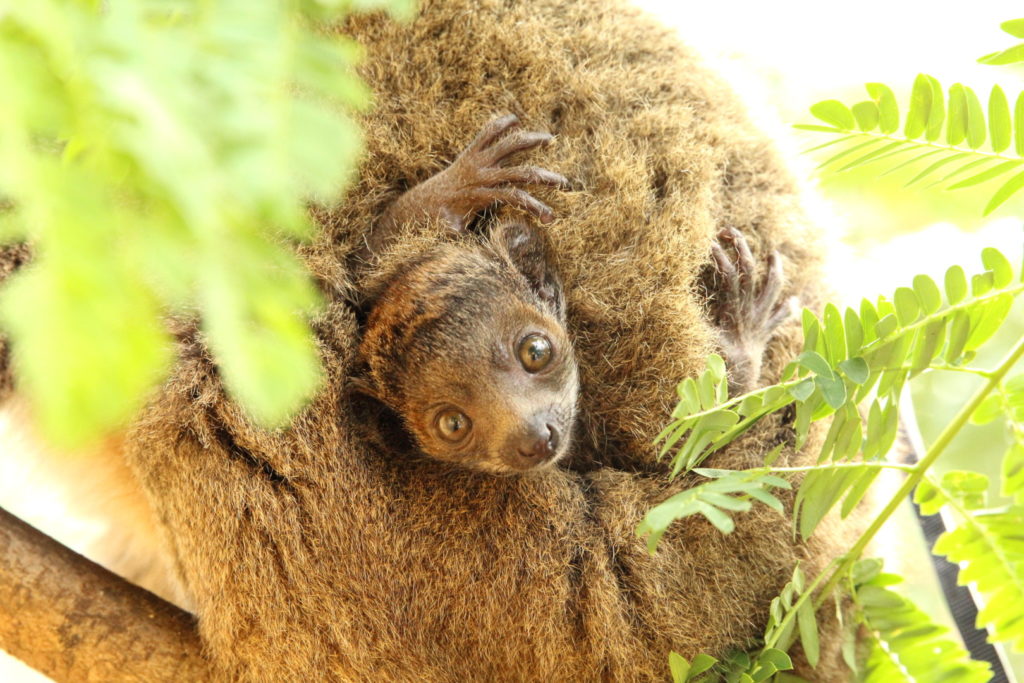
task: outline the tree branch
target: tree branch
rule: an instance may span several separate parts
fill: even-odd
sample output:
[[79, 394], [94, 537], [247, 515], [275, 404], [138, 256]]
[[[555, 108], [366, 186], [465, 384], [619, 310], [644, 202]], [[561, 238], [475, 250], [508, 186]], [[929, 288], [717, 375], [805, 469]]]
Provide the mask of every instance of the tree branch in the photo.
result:
[[210, 666], [203, 657], [194, 617], [97, 565], [0, 509], [0, 647], [56, 681], [206, 681], [212, 678]]

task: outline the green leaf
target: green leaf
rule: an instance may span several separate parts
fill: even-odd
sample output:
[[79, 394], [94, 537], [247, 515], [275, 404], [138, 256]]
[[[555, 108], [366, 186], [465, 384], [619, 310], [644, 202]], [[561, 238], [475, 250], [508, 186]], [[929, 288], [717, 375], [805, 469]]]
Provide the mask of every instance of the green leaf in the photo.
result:
[[[809, 124], [794, 124], [793, 128], [798, 130], [829, 133], [843, 133], [844, 131], [838, 128]], [[846, 136], [846, 137], [834, 140], [828, 142], [805, 151], [809, 151], [845, 141], [856, 136]]]
[[[1024, 172], [1014, 176], [999, 188], [986, 205], [982, 215], [988, 215], [1020, 190], [1024, 185]], [[1017, 143], [1020, 144], [1019, 138]]]
[[796, 399], [802, 402], [807, 400], [814, 391], [815, 386], [814, 382], [811, 378], [807, 378], [788, 389], [789, 393]]
[[1013, 497], [1017, 505], [1024, 503], [1024, 444], [1016, 443], [1010, 446], [1003, 458], [1002, 463], [1001, 494], [1007, 497]]
[[926, 129], [932, 104], [932, 93], [931, 84], [926, 74], [919, 74], [916, 78], [912, 90], [909, 111], [904, 126], [904, 136], [911, 139], [919, 138]]
[[869, 376], [869, 368], [863, 357], [855, 357], [841, 362], [838, 366], [849, 379], [856, 384], [863, 385], [867, 380]]
[[817, 168], [821, 169], [858, 151], [866, 148], [883, 144], [883, 140], [874, 139], [870, 139], [853, 145], [837, 153], [821, 162]]
[[947, 270], [945, 276], [945, 289], [948, 302], [952, 305], [958, 303], [964, 299], [968, 292], [967, 280], [963, 268], [958, 265], [954, 265]]
[[873, 130], [877, 127], [879, 120], [879, 109], [875, 102], [871, 101], [864, 101], [856, 104], [852, 107], [852, 113], [856, 121], [858, 128], [863, 131], [869, 131]]
[[913, 280], [913, 289], [919, 299], [924, 315], [929, 315], [935, 312], [940, 308], [942, 301], [941, 294], [938, 287], [934, 281], [926, 275], [916, 275]]
[[994, 288], [1001, 289], [1012, 283], [1014, 274], [1012, 264], [999, 250], [989, 247], [983, 249], [981, 256], [983, 264], [987, 268], [993, 272], [994, 282]]
[[914, 377], [929, 366], [937, 354], [941, 351], [946, 331], [946, 318], [941, 318], [927, 324], [919, 334], [916, 340], [911, 356], [911, 372], [910, 377]]
[[956, 153], [934, 162], [921, 171], [905, 184], [904, 187], [909, 187], [935, 172], [940, 168], [954, 161], [967, 157], [968, 153]]
[[817, 353], [813, 351], [805, 351], [795, 359], [798, 364], [816, 374], [832, 377], [833, 373], [830, 365], [827, 360]]
[[1024, 38], [1024, 19], [1012, 19], [1004, 22], [1000, 24], [1000, 29], [1014, 37], [1020, 38]]
[[880, 468], [865, 468], [865, 470], [857, 479], [854, 484], [850, 489], [843, 501], [840, 514], [843, 519], [847, 518], [866, 494], [870, 486], [881, 472]]
[[965, 346], [966, 351], [970, 351], [978, 348], [992, 337], [1002, 324], [1011, 309], [1013, 298], [1010, 294], [1001, 294], [976, 309], [971, 315], [972, 329]]
[[949, 94], [949, 111], [946, 142], [952, 146], [960, 144], [967, 137], [968, 123], [968, 106], [967, 97], [964, 87], [958, 83], [950, 87]]
[[947, 498], [944, 493], [932, 483], [929, 479], [926, 478], [921, 480], [915, 490], [913, 497], [914, 502], [920, 506], [922, 514], [927, 515], [932, 515], [938, 513], [947, 502]]
[[695, 677], [711, 669], [714, 665], [718, 663], [718, 660], [706, 654], [698, 654], [693, 660], [690, 669], [690, 680], [694, 680]]
[[821, 391], [826, 403], [834, 409], [837, 409], [845, 403], [847, 395], [844, 382], [840, 379], [834, 376], [830, 377], [822, 375], [818, 375], [814, 380], [816, 385]]
[[890, 314], [879, 320], [875, 327], [875, 331], [878, 339], [883, 339], [896, 330], [900, 323], [899, 322], [896, 315]]
[[931, 150], [906, 160], [894, 166], [880, 174], [880, 177], [888, 175], [905, 167], [923, 159], [929, 157], [939, 154], [943, 154], [947, 153], [946, 150], [940, 149], [936, 150]]
[[797, 613], [797, 618], [800, 640], [809, 664], [813, 667], [817, 666], [819, 660], [820, 648], [818, 637], [818, 627], [811, 600], [807, 600], [799, 607]]
[[691, 667], [685, 658], [672, 650], [669, 655], [669, 665], [673, 683], [686, 683], [689, 679], [689, 675]]
[[1016, 99], [1013, 118], [1014, 128], [1015, 151], [1018, 156], [1024, 156], [1024, 92], [1021, 92]]
[[989, 65], [1004, 65], [1015, 64], [1024, 61], [1024, 44], [1019, 44], [1010, 48], [1000, 51], [988, 54], [978, 59], [978, 62]]
[[[984, 605], [978, 616], [978, 624], [987, 626], [993, 639], [1003, 641], [1018, 650], [1024, 647], [1024, 620], [1020, 616], [1019, 606], [1024, 600], [1024, 565], [1021, 561], [1021, 546], [1020, 531], [1024, 526], [1024, 510], [1017, 505], [998, 510], [969, 513], [956, 528], [943, 534], [935, 545], [934, 552], [945, 556], [952, 562], [961, 565], [958, 581], [961, 585], [973, 583], [982, 597]], [[976, 493], [969, 493], [966, 497], [970, 499]], [[981, 485], [979, 480], [973, 486]]]
[[881, 83], [866, 83], [867, 91], [877, 104], [879, 111], [879, 130], [884, 134], [891, 134], [897, 130], [899, 123], [899, 115], [896, 97], [889, 87]]
[[899, 287], [895, 292], [893, 303], [895, 307], [897, 319], [900, 325], [905, 326], [914, 322], [918, 319], [921, 310], [920, 303], [916, 295], [912, 289], [905, 287]]
[[978, 173], [956, 183], [947, 188], [949, 190], [954, 190], [976, 185], [986, 182], [1020, 167], [1024, 162], [1014, 161], [1007, 161]]
[[827, 100], [817, 103], [811, 106], [810, 111], [812, 115], [830, 125], [845, 130], [853, 130], [855, 127], [855, 121], [852, 112], [842, 103], [837, 100]]
[[971, 423], [977, 425], [982, 425], [990, 422], [1001, 416], [1003, 408], [1001, 393], [993, 393], [986, 397], [978, 406], [972, 414], [970, 418]]
[[931, 90], [930, 103], [927, 126], [925, 133], [926, 139], [931, 142], [937, 140], [941, 137], [942, 129], [945, 118], [945, 113], [942, 88], [940, 84], [934, 77], [926, 76]]
[[1012, 120], [1008, 101], [1005, 94], [999, 85], [994, 85], [991, 91], [988, 105], [991, 146], [994, 152], [999, 153], [1008, 148], [1012, 140]]
[[856, 589], [856, 602], [862, 606], [866, 633], [864, 639], [870, 650], [865, 665], [865, 681], [881, 683], [938, 683], [942, 682], [971, 683], [986, 683], [992, 675], [988, 665], [970, 660], [962, 645], [949, 635], [949, 629], [932, 622], [929, 617], [904, 597], [883, 586], [889, 576], [882, 574]]
[[864, 330], [860, 320], [856, 313], [853, 309], [848, 307], [844, 314], [844, 324], [846, 341], [847, 345], [846, 354], [847, 358], [853, 357], [859, 354], [864, 340]]
[[955, 363], [961, 358], [971, 331], [970, 318], [969, 314], [962, 310], [955, 313], [950, 327], [949, 340], [944, 357], [947, 363]]
[[846, 345], [845, 332], [843, 320], [835, 304], [828, 303], [825, 308], [823, 316], [824, 331], [827, 345], [829, 362], [833, 365], [846, 357]]
[[980, 100], [971, 88], [964, 86], [963, 90], [967, 106], [967, 141], [969, 146], [973, 149], [978, 149], [984, 144], [986, 137], [986, 124]]

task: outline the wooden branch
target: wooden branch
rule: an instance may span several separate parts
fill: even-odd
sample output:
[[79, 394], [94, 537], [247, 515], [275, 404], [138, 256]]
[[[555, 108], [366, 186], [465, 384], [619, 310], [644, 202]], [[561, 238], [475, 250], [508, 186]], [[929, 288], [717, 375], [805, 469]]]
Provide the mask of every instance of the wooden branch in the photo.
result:
[[0, 508], [0, 648], [58, 682], [145, 680], [150, 681], [206, 681], [212, 679], [210, 664], [203, 657], [194, 617], [123, 579], [60, 544]]

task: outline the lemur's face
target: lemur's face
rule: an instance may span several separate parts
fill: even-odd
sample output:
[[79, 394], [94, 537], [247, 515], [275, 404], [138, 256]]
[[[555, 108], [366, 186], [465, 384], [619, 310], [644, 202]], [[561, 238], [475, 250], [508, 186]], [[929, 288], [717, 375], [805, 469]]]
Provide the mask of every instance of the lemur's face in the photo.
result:
[[372, 311], [361, 347], [377, 397], [398, 413], [424, 454], [437, 459], [496, 474], [510, 474], [549, 468], [569, 451], [575, 417], [579, 382], [574, 353], [559, 310], [533, 291], [519, 272], [476, 254], [461, 253], [441, 256], [416, 265], [393, 281]]
[[519, 301], [498, 304], [486, 312], [488, 325], [453, 326], [447, 331], [459, 341], [433, 345], [409, 377], [416, 385], [430, 391], [410, 391], [401, 414], [425, 455], [493, 473], [512, 473], [549, 467], [568, 452], [575, 418], [578, 389], [578, 374], [572, 347], [560, 322], [545, 312]]

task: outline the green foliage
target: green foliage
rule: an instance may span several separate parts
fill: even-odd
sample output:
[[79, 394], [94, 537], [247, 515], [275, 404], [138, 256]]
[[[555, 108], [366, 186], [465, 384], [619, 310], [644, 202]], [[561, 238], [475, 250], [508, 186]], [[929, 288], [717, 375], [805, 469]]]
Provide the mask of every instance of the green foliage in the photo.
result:
[[[807, 309], [802, 316], [804, 340], [803, 352], [784, 370], [782, 382], [736, 397], [729, 397], [724, 363], [718, 355], [709, 356], [707, 369], [697, 378], [687, 378], [676, 387], [679, 401], [666, 428], [656, 438], [661, 455], [673, 453], [673, 475], [691, 470], [765, 416], [791, 404], [796, 404], [796, 446], [804, 444], [812, 422], [834, 415], [818, 462], [851, 460], [858, 452], [869, 462], [884, 456], [895, 439], [898, 423], [897, 401], [907, 380], [927, 369], [953, 367], [971, 360], [976, 349], [992, 336], [1005, 319], [1015, 296], [1024, 291], [1006, 257], [993, 248], [981, 253], [986, 270], [971, 277], [970, 286], [960, 266], [951, 267], [944, 278], [945, 302], [939, 285], [923, 274], [914, 278], [912, 287], [899, 287], [892, 296], [862, 301], [858, 311], [848, 308], [842, 314], [830, 303], [820, 319]], [[854, 486], [865, 488], [878, 469], [866, 468], [843, 470], [843, 492]], [[809, 473], [804, 487], [836, 475], [826, 469]], [[866, 421], [856, 406], [870, 398]]]
[[[813, 665], [820, 653], [815, 611], [849, 593], [857, 620], [844, 623], [843, 657], [855, 672], [860, 666], [855, 644], [866, 639], [867, 659], [858, 681], [987, 681], [992, 676], [988, 665], [970, 661], [963, 646], [891, 587], [901, 579], [881, 573], [881, 561], [860, 559], [870, 542], [911, 492], [926, 515], [949, 507], [958, 519], [955, 527], [941, 536], [933, 550], [960, 566], [959, 582], [973, 585], [984, 601], [977, 622], [996, 640], [1024, 651], [1024, 404], [1024, 375], [1006, 378], [1024, 354], [1024, 339], [1017, 340], [1003, 361], [991, 371], [967, 365], [1007, 319], [1013, 300], [1024, 291], [1008, 258], [991, 247], [980, 255], [985, 270], [969, 278], [958, 265], [948, 269], [941, 285], [923, 274], [875, 303], [865, 299], [856, 310], [826, 306], [821, 317], [803, 311], [803, 352], [785, 368], [780, 383], [730, 398], [722, 359], [712, 355], [702, 376], [682, 381], [670, 424], [657, 436], [661, 456], [672, 456], [671, 478], [693, 469], [767, 415], [792, 406], [795, 448], [804, 446], [813, 422], [831, 417], [817, 464], [798, 467], [775, 466], [784, 443], [765, 455], [764, 466], [742, 472], [697, 469], [721, 482], [740, 482], [747, 488], [726, 504], [715, 506], [716, 526], [725, 533], [733, 529], [729, 513], [748, 509], [752, 490], [778, 486], [779, 476], [805, 475], [797, 485], [793, 516], [798, 536], [808, 539], [828, 512], [842, 500], [841, 516], [850, 514], [884, 467], [905, 470], [907, 477], [844, 555], [808, 583], [799, 569], [771, 606], [762, 647], [749, 653], [735, 653], [711, 670], [727, 681], [781, 680], [790, 679], [785, 651], [799, 639]], [[1024, 93], [1012, 106], [1000, 86], [992, 88], [985, 107], [973, 90], [958, 83], [945, 92], [936, 78], [922, 74], [916, 78], [904, 119], [892, 88], [880, 83], [866, 83], [868, 99], [849, 106], [833, 99], [813, 104], [810, 112], [823, 123], [796, 127], [840, 136], [814, 149], [838, 146], [822, 165], [841, 171], [886, 160], [887, 173], [917, 166], [907, 185], [926, 179], [957, 189], [1002, 179], [984, 212], [989, 213], [1024, 187]], [[884, 463], [899, 426], [899, 400], [904, 386], [927, 370], [976, 374], [983, 382], [914, 465]], [[953, 471], [936, 480], [930, 469], [968, 422], [982, 424], [1004, 418], [1009, 444], [1002, 461], [1002, 494], [1012, 502], [996, 508], [987, 505], [988, 477], [974, 471]], [[641, 525], [652, 551], [670, 521], [697, 512], [708, 482], [676, 495]], [[981, 57], [983, 64], [1024, 63], [1024, 43]], [[1024, 39], [1024, 18], [1003, 23], [1005, 32]]]
[[1008, 447], [1002, 461], [1001, 494], [1009, 498], [1013, 498], [1016, 504], [1024, 504], [1024, 375], [1018, 375], [1001, 384], [999, 388], [986, 399], [971, 416], [971, 421], [976, 424], [985, 424], [1001, 416], [1005, 419], [1008, 439]]
[[707, 672], [716, 664], [717, 660], [707, 655], [701, 654], [696, 656], [691, 664], [687, 660], [676, 652], [670, 652], [669, 662], [673, 683], [684, 683], [706, 681], [712, 680], [712, 674]]
[[[925, 627], [916, 608], [880, 584], [869, 584], [879, 571], [857, 562], [868, 541], [915, 485], [925, 513], [947, 504], [959, 506], [970, 522], [947, 534], [935, 549], [963, 564], [962, 581], [974, 581], [989, 599], [982, 614], [994, 637], [1020, 645], [1024, 630], [1019, 605], [1024, 603], [1024, 536], [1024, 507], [982, 511], [988, 480], [976, 473], [950, 473], [938, 484], [923, 478], [937, 457], [972, 414], [977, 422], [1005, 415], [1013, 439], [1006, 459], [1004, 489], [1010, 495], [1020, 495], [1024, 478], [1019, 426], [1024, 412], [1024, 378], [1003, 379], [1024, 352], [1024, 339], [995, 371], [981, 371], [965, 365], [1004, 322], [1013, 301], [1024, 289], [1007, 257], [991, 247], [980, 254], [985, 269], [969, 278], [958, 265], [947, 270], [942, 285], [921, 274], [889, 296], [862, 302], [857, 310], [826, 306], [821, 318], [806, 310], [802, 316], [804, 351], [784, 369], [780, 383], [730, 398], [723, 360], [712, 354], [702, 375], [681, 381], [671, 422], [657, 438], [662, 454], [672, 456], [672, 478], [687, 470], [712, 479], [678, 493], [651, 510], [637, 529], [652, 552], [672, 521], [701, 513], [725, 534], [734, 528], [733, 513], [747, 511], [756, 499], [780, 510], [782, 505], [770, 490], [788, 488], [784, 477], [802, 473], [794, 503], [794, 521], [801, 538], [809, 538], [825, 515], [841, 501], [841, 516], [850, 514], [883, 468], [891, 467], [908, 471], [908, 481], [845, 557], [830, 571], [816, 576], [809, 586], [800, 569], [771, 606], [763, 647], [757, 652], [736, 656], [714, 669], [728, 680], [767, 680], [785, 668], [777, 665], [770, 674], [759, 658], [786, 651], [798, 638], [812, 664], [818, 657], [818, 632], [815, 613], [846, 577], [851, 585], [863, 585], [860, 616], [873, 630], [874, 647], [868, 666], [868, 680], [936, 680], [940, 678], [907, 678], [921, 663], [921, 653], [933, 648], [939, 662], [929, 676], [951, 671], [969, 681], [984, 673], [936, 627]], [[884, 463], [883, 459], [897, 436], [899, 396], [908, 381], [927, 370], [977, 373], [988, 381], [917, 466]], [[831, 417], [817, 464], [800, 467], [775, 466], [784, 443], [766, 453], [764, 466], [742, 472], [698, 468], [709, 455], [731, 442], [762, 417], [791, 404], [794, 408], [794, 446], [805, 444], [813, 422]]]
[[989, 664], [971, 661], [963, 647], [951, 635], [948, 628], [935, 624], [909, 600], [887, 587], [903, 580], [893, 574], [878, 574], [870, 579], [856, 586], [853, 593], [866, 633], [865, 641], [868, 648], [863, 680], [867, 683], [892, 683], [903, 681], [910, 683], [938, 683], [942, 681], [955, 681], [959, 683], [983, 683], [991, 679]]
[[646, 536], [649, 552], [654, 552], [660, 539], [672, 522], [697, 514], [702, 515], [723, 533], [730, 533], [734, 528], [734, 523], [729, 513], [744, 512], [751, 508], [751, 500], [756, 499], [780, 512], [783, 508], [782, 504], [769, 490], [773, 487], [789, 489], [791, 485], [786, 480], [761, 472], [743, 472], [720, 470], [695, 470], [699, 474], [711, 478], [710, 482], [698, 485], [674, 495], [649, 511], [637, 528], [637, 535]]
[[[906, 115], [900, 131], [900, 110], [892, 88], [880, 83], [866, 83], [868, 99], [849, 106], [836, 100], [821, 101], [810, 108], [811, 114], [825, 124], [796, 125], [798, 129], [835, 134], [843, 136], [816, 149], [832, 146], [831, 153], [820, 166], [842, 171], [884, 161], [885, 175], [898, 170], [913, 171], [905, 186], [910, 186], [930, 177], [935, 185], [946, 184], [948, 190], [955, 190], [1001, 179], [984, 210], [986, 216], [1024, 187], [1024, 93], [1018, 96], [1012, 111], [1003, 89], [996, 84], [990, 92], [985, 107], [972, 88], [956, 83], [945, 93], [937, 78], [921, 73], [914, 82]], [[982, 58], [983, 63], [1006, 64], [1024, 60], [1024, 44]], [[1014, 28], [1018, 25], [1008, 21], [1004, 26]]]
[[[1024, 61], [1024, 44], [1018, 44], [1009, 48], [988, 54], [978, 59], [979, 63], [994, 65], [1007, 65], [1018, 64]], [[1005, 32], [1014, 37], [1019, 38], [1024, 38], [1024, 19], [1015, 19], [1003, 22], [1000, 26]]]
[[361, 148], [359, 129], [345, 112], [367, 105], [370, 94], [351, 69], [360, 51], [351, 41], [320, 31], [315, 22], [338, 19], [350, 10], [386, 7], [409, 14], [410, 0], [267, 2], [173, 0], [104, 3], [67, 0], [4, 2], [0, 17], [0, 81], [5, 99], [0, 111], [0, 196], [8, 200], [1, 238], [31, 240], [35, 262], [14, 278], [0, 300], [3, 321], [12, 338], [18, 381], [32, 401], [45, 433], [63, 444], [82, 442], [124, 422], [165, 374], [174, 349], [161, 320], [168, 314], [201, 314], [206, 336], [230, 393], [264, 424], [279, 424], [306, 401], [320, 383], [317, 350], [305, 320], [317, 310], [319, 296], [289, 243], [310, 238], [314, 229], [306, 211], [306, 200], [334, 201], [351, 176]]
[[949, 472], [938, 482], [927, 479], [920, 484], [914, 496], [926, 513], [933, 513], [947, 505], [956, 511], [957, 525], [938, 538], [933, 551], [960, 565], [958, 579], [961, 584], [973, 583], [983, 598], [984, 605], [978, 616], [979, 628], [987, 627], [993, 639], [1010, 643], [1017, 651], [1024, 651], [1024, 620], [1019, 609], [1024, 601], [1024, 505], [1017, 503], [997, 508], [987, 508], [988, 477], [974, 472]]

